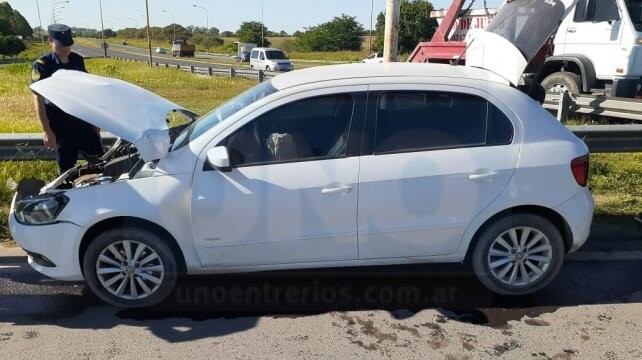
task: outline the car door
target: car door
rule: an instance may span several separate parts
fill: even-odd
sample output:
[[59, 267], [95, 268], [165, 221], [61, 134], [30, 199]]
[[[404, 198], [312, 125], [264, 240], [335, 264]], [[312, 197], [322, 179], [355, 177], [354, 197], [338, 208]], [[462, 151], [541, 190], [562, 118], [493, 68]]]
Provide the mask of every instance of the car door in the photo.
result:
[[250, 59], [250, 64], [252, 68], [258, 68], [260, 64], [259, 63], [259, 50], [254, 50], [251, 52]]
[[[563, 38], [563, 42], [556, 38], [556, 46], [563, 45], [563, 53], [570, 54], [582, 54], [588, 57], [593, 63], [597, 77], [608, 77], [612, 76], [617, 66], [618, 58], [615, 54], [620, 53], [621, 34], [623, 30], [622, 22], [616, 1], [612, 0], [592, 1], [580, 0], [573, 13], [566, 17], [557, 36]], [[592, 8], [587, 14], [587, 7]], [[611, 56], [604, 56], [604, 54], [611, 54]]]
[[368, 146], [360, 164], [359, 206], [358, 217], [359, 259], [432, 256], [449, 254], [456, 250], [465, 230], [474, 217], [505, 189], [517, 163], [520, 145], [519, 130], [499, 108], [504, 106], [487, 101], [488, 95], [471, 89], [448, 86], [397, 85], [372, 87], [368, 109]]
[[194, 237], [203, 262], [208, 267], [245, 266], [319, 262], [357, 259], [357, 233], [356, 224], [358, 187], [359, 149], [365, 112], [365, 87], [350, 87], [342, 90], [332, 89], [298, 95], [284, 102], [274, 102], [265, 110], [221, 139], [217, 139], [210, 145], [227, 146], [233, 166], [230, 172], [216, 171], [206, 166], [195, 174], [192, 198], [192, 224]]

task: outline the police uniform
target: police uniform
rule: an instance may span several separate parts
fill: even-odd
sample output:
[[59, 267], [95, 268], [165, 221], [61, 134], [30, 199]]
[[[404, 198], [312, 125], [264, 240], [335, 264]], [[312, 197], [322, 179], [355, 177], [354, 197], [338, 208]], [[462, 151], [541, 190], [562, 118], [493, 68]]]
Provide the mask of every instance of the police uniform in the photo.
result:
[[[94, 126], [84, 121], [66, 113], [45, 98], [45, 107], [50, 126], [56, 137], [57, 145], [57, 160], [61, 173], [75, 166], [80, 151], [86, 157], [97, 157], [103, 155], [103, 150], [100, 136], [96, 131]], [[75, 70], [87, 72], [84, 62], [83, 57], [72, 51], [69, 55], [68, 63], [62, 63], [55, 53], [52, 52], [43, 56], [33, 63], [31, 77], [31, 83], [50, 77], [59, 69]], [[55, 24], [48, 27], [49, 35], [52, 39], [60, 42], [65, 46], [71, 46], [73, 42], [70, 28], [64, 25]]]

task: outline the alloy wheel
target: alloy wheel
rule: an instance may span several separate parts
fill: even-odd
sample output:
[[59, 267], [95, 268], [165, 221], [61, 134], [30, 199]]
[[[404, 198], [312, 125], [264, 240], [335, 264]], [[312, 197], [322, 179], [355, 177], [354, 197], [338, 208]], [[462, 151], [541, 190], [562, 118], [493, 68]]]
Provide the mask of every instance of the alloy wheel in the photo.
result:
[[492, 242], [487, 256], [488, 266], [493, 277], [502, 283], [514, 287], [530, 286], [535, 283], [545, 275], [550, 267], [553, 259], [553, 249], [550, 241], [544, 233], [532, 227], [515, 227], [505, 231]]
[[122, 299], [133, 300], [144, 299], [155, 293], [162, 283], [165, 275], [165, 268], [159, 255], [154, 249], [140, 242], [129, 240], [123, 240], [110, 244], [101, 251], [96, 261], [95, 269], [98, 278], [103, 287], [112, 294]]

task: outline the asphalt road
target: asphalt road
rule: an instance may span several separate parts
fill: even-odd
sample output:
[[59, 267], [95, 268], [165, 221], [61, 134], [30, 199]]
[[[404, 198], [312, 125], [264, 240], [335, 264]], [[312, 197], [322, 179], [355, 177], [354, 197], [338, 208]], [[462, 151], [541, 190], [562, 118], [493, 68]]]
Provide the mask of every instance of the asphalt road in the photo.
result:
[[[346, 270], [289, 272], [225, 276], [193, 277], [182, 279], [176, 292], [164, 304], [149, 310], [121, 310], [104, 305], [90, 294], [82, 283], [70, 284], [44, 278], [29, 268], [22, 257], [0, 257], [0, 357], [128, 358], [138, 356], [162, 358], [192, 357], [251, 358], [352, 358], [375, 357], [464, 359], [493, 357], [546, 359], [597, 358], [623, 359], [642, 358], [642, 279], [642, 229], [626, 217], [597, 225], [586, 246], [567, 260], [559, 276], [549, 287], [534, 295], [515, 298], [496, 296], [484, 290], [464, 268], [447, 266], [386, 267], [355, 271]], [[288, 297], [283, 294], [290, 289], [308, 289], [308, 297]], [[232, 299], [234, 288], [246, 291], [249, 296]]]
[[[226, 55], [197, 53], [195, 58], [175, 58], [169, 54], [156, 54], [154, 51], [152, 55], [154, 62], [165, 63], [172, 65], [209, 67], [210, 66], [218, 68], [242, 68], [249, 69], [248, 63], [240, 63], [234, 62], [232, 58]], [[147, 62], [149, 59], [148, 50], [132, 46], [113, 44], [109, 44], [108, 51], [108, 56], [143, 61]], [[84, 44], [76, 43], [73, 50], [85, 57], [103, 57], [104, 53], [102, 49]], [[293, 61], [296, 69], [325, 64], [329, 62], [302, 61]]]

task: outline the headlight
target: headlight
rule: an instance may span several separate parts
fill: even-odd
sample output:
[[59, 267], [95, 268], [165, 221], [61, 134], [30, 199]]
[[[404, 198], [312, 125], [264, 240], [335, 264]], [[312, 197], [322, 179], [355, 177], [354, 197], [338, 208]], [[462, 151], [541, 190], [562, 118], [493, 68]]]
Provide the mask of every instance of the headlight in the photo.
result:
[[69, 201], [68, 197], [62, 194], [47, 194], [26, 198], [16, 201], [15, 208], [15, 216], [18, 222], [28, 225], [42, 225], [54, 223], [59, 214]]

